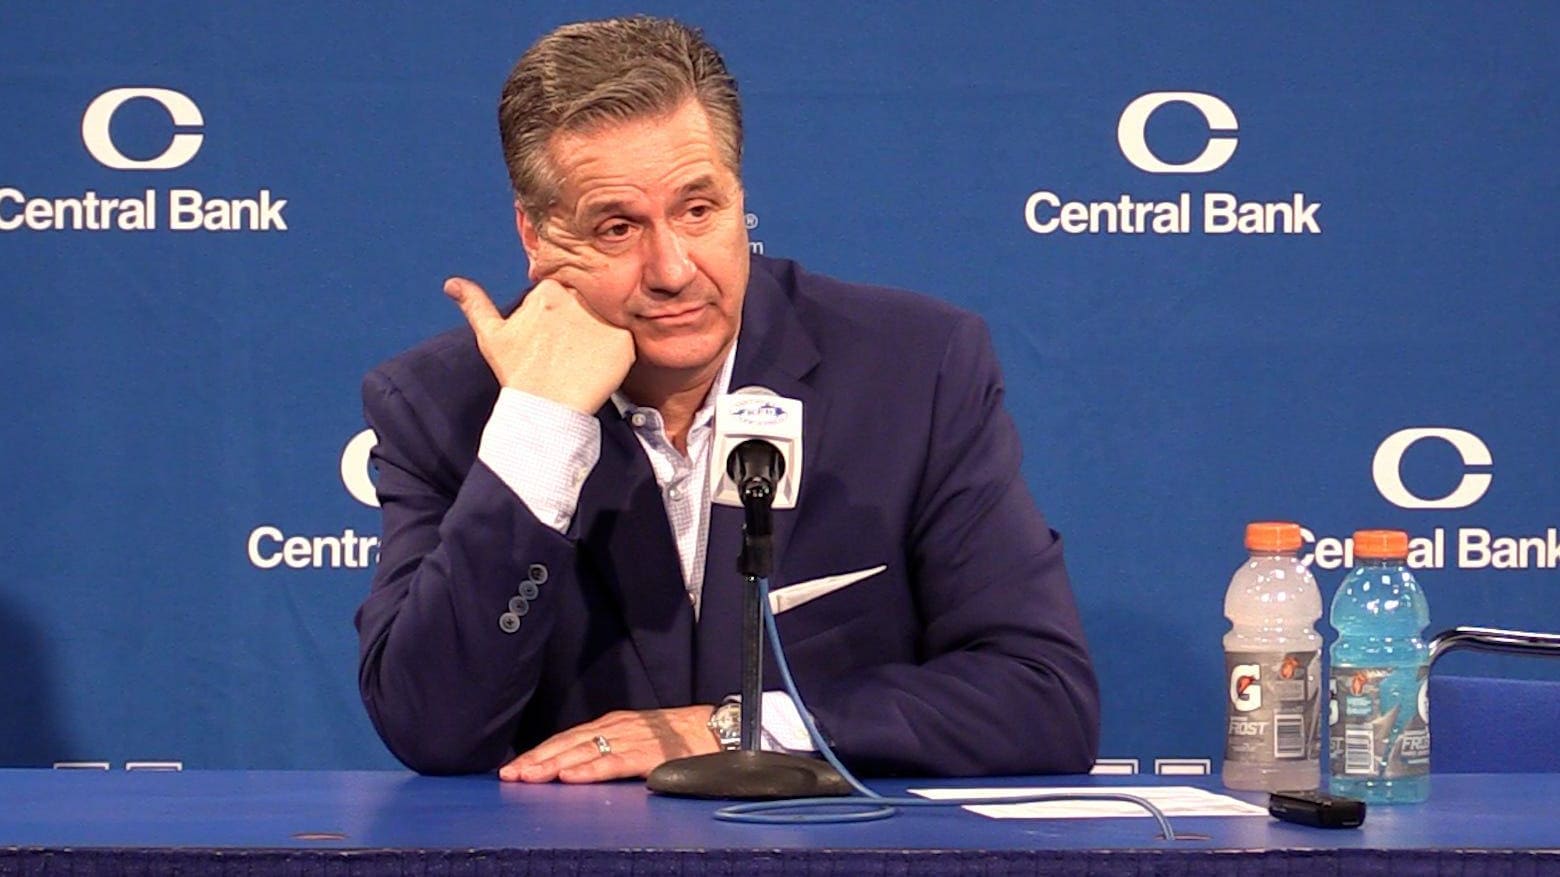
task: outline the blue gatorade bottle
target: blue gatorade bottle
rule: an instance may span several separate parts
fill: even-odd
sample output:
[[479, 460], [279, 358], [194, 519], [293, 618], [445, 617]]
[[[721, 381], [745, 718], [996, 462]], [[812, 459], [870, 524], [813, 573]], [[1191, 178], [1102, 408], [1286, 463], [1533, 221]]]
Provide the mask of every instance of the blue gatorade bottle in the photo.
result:
[[1428, 798], [1430, 749], [1427, 695], [1429, 652], [1422, 635], [1429, 623], [1427, 602], [1406, 562], [1408, 535], [1394, 530], [1363, 530], [1353, 533], [1354, 568], [1345, 576], [1332, 601], [1329, 621], [1339, 634], [1330, 651], [1334, 717], [1330, 732], [1331, 792], [1377, 804], [1421, 802]]

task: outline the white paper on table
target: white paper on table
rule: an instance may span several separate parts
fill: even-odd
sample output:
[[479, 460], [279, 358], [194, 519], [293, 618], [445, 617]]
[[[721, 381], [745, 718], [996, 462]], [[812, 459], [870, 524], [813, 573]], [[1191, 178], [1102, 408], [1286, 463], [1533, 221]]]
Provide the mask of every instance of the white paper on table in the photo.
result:
[[[1085, 787], [981, 788], [928, 788], [907, 790], [912, 794], [934, 800], [965, 798], [999, 798], [1046, 794], [1070, 794], [1084, 796], [1106, 794], [1126, 794], [1145, 799], [1159, 808], [1167, 817], [1204, 816], [1269, 816], [1265, 808], [1231, 797], [1188, 786], [1114, 787], [1089, 786]], [[1065, 800], [1014, 804], [967, 805], [963, 808], [977, 814], [998, 819], [1043, 818], [1085, 818], [1150, 817], [1151, 813], [1136, 804], [1114, 800]]]

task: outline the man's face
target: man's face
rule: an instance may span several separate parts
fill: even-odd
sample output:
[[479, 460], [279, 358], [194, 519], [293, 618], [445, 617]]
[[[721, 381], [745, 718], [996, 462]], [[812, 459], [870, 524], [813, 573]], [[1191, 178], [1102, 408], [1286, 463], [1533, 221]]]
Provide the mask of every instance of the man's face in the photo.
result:
[[563, 185], [540, 230], [518, 209], [517, 222], [530, 263], [532, 280], [551, 278], [577, 291], [587, 306], [609, 323], [628, 329], [635, 339], [636, 370], [682, 371], [715, 368], [737, 331], [750, 268], [742, 189], [700, 104], [691, 99], [669, 115], [628, 121], [583, 133], [559, 132], [549, 144], [549, 155]]

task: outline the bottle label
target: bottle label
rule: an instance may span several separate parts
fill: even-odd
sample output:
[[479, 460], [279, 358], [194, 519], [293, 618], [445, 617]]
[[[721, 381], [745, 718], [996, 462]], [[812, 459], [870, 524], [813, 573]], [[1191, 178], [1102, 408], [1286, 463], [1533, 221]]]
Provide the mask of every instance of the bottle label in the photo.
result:
[[1228, 688], [1226, 762], [1265, 763], [1317, 759], [1321, 753], [1318, 717], [1320, 690], [1320, 652], [1315, 650], [1287, 652], [1226, 652]]
[[1330, 730], [1331, 774], [1342, 778], [1357, 779], [1375, 778], [1394, 779], [1422, 776], [1429, 772], [1430, 748], [1427, 695], [1428, 665], [1413, 667], [1362, 667], [1339, 665], [1332, 668], [1332, 689], [1338, 715]]

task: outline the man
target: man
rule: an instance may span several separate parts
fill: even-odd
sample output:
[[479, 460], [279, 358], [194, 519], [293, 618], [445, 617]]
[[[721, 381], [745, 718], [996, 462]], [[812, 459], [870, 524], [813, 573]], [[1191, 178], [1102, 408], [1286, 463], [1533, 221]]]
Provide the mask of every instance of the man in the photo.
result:
[[[374, 431], [385, 532], [372, 592], [359, 611], [362, 697], [391, 752], [416, 770], [433, 773], [493, 771], [505, 780], [585, 782], [644, 775], [666, 759], [718, 750], [734, 706], [716, 707], [739, 689], [740, 509], [710, 506], [707, 479], [715, 396], [754, 385], [803, 401], [805, 463], [797, 508], [775, 512], [778, 624], [806, 706], [846, 762], [869, 773], [974, 774], [1086, 771], [1097, 752], [1098, 694], [1055, 534], [1046, 527], [1019, 475], [1020, 451], [985, 328], [974, 316], [926, 298], [809, 275], [794, 264], [749, 256], [740, 173], [741, 120], [736, 88], [719, 55], [694, 31], [671, 21], [637, 18], [563, 26], [524, 54], [503, 89], [499, 122], [516, 201], [516, 223], [534, 285], [507, 317], [473, 281], [453, 277], [444, 287], [470, 323], [382, 365], [365, 379], [365, 414]], [[788, 696], [765, 694], [766, 740], [781, 748], [811, 749]]]

